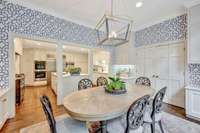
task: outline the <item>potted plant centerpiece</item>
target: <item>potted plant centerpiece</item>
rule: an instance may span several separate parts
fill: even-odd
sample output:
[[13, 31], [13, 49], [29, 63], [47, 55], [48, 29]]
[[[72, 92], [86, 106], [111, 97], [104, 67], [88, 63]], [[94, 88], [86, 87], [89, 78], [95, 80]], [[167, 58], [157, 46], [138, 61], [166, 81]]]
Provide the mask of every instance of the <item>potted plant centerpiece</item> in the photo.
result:
[[69, 73], [72, 75], [80, 75], [81, 69], [80, 67], [72, 67], [74, 68], [70, 68]]
[[125, 82], [124, 82], [118, 77], [109, 77], [110, 82], [105, 86], [105, 91], [112, 94], [122, 94], [126, 93], [126, 87]]

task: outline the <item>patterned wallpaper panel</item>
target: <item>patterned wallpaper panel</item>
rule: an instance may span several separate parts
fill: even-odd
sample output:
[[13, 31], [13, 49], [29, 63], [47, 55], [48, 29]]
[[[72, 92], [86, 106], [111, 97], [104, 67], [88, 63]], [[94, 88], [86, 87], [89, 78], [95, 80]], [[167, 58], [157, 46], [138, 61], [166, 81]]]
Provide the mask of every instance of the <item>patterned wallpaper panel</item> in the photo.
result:
[[13, 4], [3, 0], [0, 0], [0, 88], [8, 88], [8, 84], [9, 78], [8, 80], [9, 70], [9, 60], [8, 55], [9, 55], [8, 51], [9, 47], [8, 42], [8, 36], [9, 32], [24, 34], [28, 36], [40, 37], [44, 38], [60, 40], [93, 46], [96, 46], [96, 36], [93, 31], [93, 30], [87, 27], [80, 25], [49, 15], [43, 13], [35, 10], [32, 10], [22, 6]]
[[200, 87], [200, 64], [189, 64], [189, 69], [188, 67], [189, 75], [189, 85], [196, 87]]
[[161, 22], [163, 23], [156, 24], [141, 30], [135, 32], [135, 46], [137, 47], [145, 45], [149, 45], [169, 41], [183, 40], [186, 39], [187, 27], [187, 16], [185, 13], [184, 15], [178, 16], [175, 18], [168, 20]]

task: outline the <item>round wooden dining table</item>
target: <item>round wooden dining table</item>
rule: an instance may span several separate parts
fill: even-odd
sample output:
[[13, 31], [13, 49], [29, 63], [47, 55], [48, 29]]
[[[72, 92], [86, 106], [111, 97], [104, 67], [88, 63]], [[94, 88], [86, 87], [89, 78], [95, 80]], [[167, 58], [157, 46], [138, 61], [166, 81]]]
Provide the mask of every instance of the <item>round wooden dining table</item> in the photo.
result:
[[145, 95], [153, 95], [155, 91], [151, 87], [140, 85], [132, 85], [134, 86], [129, 86], [126, 93], [124, 94], [116, 95], [105, 92], [105, 90], [103, 87], [99, 87], [89, 88], [88, 89], [79, 91], [73, 92], [65, 97], [63, 102], [64, 106], [66, 109], [68, 114], [73, 118], [82, 121], [101, 121], [102, 125], [100, 126], [105, 127], [105, 128], [102, 129], [102, 132], [106, 132], [106, 126], [106, 121], [111, 119], [116, 118], [124, 114], [128, 109], [131, 104], [139, 98]]

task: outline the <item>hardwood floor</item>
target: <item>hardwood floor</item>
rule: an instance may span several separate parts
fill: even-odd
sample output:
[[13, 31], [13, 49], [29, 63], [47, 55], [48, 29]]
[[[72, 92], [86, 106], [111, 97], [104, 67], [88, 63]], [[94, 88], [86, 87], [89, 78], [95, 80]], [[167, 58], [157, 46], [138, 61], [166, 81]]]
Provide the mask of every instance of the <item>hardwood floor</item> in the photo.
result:
[[21, 105], [16, 107], [16, 117], [7, 121], [2, 130], [1, 133], [18, 133], [20, 129], [21, 128], [43, 121], [46, 119], [42, 109], [42, 107], [39, 99], [41, 95], [45, 94], [46, 95], [50, 98], [55, 116], [57, 116], [66, 113], [65, 108], [62, 106], [57, 106], [56, 103], [56, 97], [50, 88], [51, 87], [44, 86], [40, 86], [42, 87], [26, 87], [25, 91], [24, 100]]
[[[62, 106], [57, 106], [56, 103], [56, 97], [50, 88], [51, 87], [43, 86], [41, 87], [26, 87], [25, 91], [25, 95], [24, 100], [22, 104], [16, 108], [16, 117], [7, 121], [0, 133], [19, 133], [19, 130], [24, 127], [38, 123], [42, 121], [46, 120], [45, 116], [42, 109], [39, 99], [40, 96], [44, 94], [48, 96], [50, 99], [51, 100], [55, 116], [58, 116], [66, 113], [65, 108]], [[165, 112], [167, 112], [177, 116], [200, 124], [200, 122], [186, 118], [185, 115], [185, 110], [182, 108], [166, 104], [165, 104], [164, 108]]]

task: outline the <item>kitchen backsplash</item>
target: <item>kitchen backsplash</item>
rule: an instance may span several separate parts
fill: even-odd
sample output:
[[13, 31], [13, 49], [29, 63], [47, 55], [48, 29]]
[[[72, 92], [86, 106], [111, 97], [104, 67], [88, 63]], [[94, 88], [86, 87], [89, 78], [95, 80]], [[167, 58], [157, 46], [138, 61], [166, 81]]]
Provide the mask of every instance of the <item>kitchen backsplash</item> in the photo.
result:
[[200, 64], [189, 64], [188, 68], [189, 80], [189, 85], [196, 87], [200, 87]]

